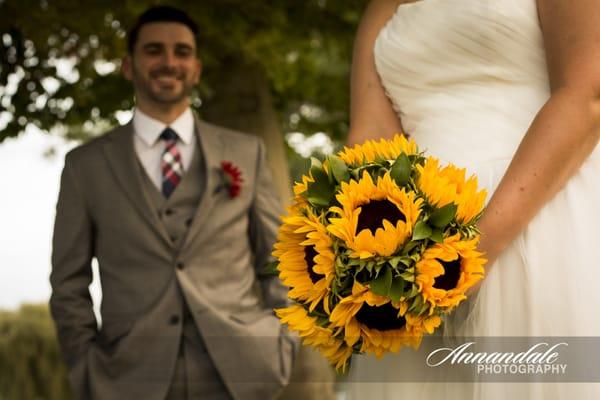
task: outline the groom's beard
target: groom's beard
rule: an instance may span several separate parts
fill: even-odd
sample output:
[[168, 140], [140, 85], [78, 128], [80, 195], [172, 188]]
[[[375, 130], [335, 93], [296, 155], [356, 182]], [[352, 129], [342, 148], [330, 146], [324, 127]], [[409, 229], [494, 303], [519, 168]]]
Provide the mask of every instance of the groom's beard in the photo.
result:
[[153, 102], [167, 106], [177, 104], [190, 96], [193, 90], [194, 84], [194, 80], [184, 71], [178, 70], [174, 68], [164, 67], [160, 67], [150, 71], [146, 77], [137, 70], [134, 65], [132, 72], [133, 76], [133, 81], [137, 91]]

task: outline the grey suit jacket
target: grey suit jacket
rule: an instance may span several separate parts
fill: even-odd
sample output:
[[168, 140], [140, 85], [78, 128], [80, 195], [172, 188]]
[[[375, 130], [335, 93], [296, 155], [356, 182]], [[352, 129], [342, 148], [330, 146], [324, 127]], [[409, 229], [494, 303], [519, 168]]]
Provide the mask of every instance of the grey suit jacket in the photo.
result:
[[[181, 292], [185, 298], [213, 361], [233, 397], [239, 399], [272, 399], [288, 380], [297, 344], [280, 325], [271, 309], [286, 304], [286, 290], [276, 279], [261, 272], [268, 261], [278, 226], [281, 207], [271, 181], [262, 143], [258, 138], [211, 125], [197, 119], [196, 127], [205, 162], [206, 182], [202, 198], [181, 249], [174, 249], [165, 229], [143, 190], [141, 172], [133, 147], [133, 129], [131, 124], [120, 127], [70, 152], [66, 157], [57, 209], [53, 243], [51, 283], [53, 289], [50, 304], [62, 350], [70, 369], [70, 380], [77, 397], [99, 399], [163, 399], [167, 391], [177, 356], [182, 325], [176, 310], [181, 310]], [[231, 161], [241, 169], [244, 181], [239, 197], [230, 198], [226, 190], [217, 190], [221, 182], [221, 161]], [[102, 327], [98, 332], [88, 289], [92, 276], [90, 264], [94, 256], [98, 260], [103, 296], [101, 309]]]

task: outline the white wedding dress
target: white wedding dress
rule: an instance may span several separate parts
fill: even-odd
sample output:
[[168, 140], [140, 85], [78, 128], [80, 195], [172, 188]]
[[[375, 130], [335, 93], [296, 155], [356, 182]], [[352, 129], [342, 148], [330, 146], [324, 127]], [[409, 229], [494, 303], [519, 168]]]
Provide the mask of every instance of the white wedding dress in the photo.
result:
[[[377, 71], [406, 131], [428, 154], [463, 167], [478, 175], [480, 184], [491, 194], [499, 183], [529, 126], [550, 95], [545, 55], [535, 0], [423, 0], [418, 2], [401, 4], [377, 38], [374, 49]], [[600, 321], [597, 311], [600, 306], [600, 261], [598, 257], [600, 246], [600, 145], [595, 150], [565, 187], [539, 213], [491, 268], [477, 296], [461, 307], [442, 329], [465, 336], [600, 336]], [[347, 386], [348, 399], [383, 400], [478, 399], [543, 400], [562, 399], [575, 400], [600, 399], [599, 384], [531, 383], [404, 383], [393, 374], [414, 362], [423, 363], [423, 355], [406, 348], [398, 354], [388, 355], [379, 360], [369, 356], [354, 356]], [[382, 376], [378, 383], [373, 376]]]

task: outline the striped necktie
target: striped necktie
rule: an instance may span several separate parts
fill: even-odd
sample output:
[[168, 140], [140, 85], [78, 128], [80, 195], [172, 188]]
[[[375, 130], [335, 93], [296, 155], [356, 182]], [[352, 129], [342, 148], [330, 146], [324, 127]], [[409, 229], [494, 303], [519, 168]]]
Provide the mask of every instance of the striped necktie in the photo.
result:
[[183, 175], [183, 165], [181, 159], [181, 155], [177, 147], [178, 136], [176, 132], [167, 126], [161, 134], [160, 137], [165, 143], [165, 148], [162, 154], [161, 160], [162, 182], [162, 194], [168, 199], [180, 182]]

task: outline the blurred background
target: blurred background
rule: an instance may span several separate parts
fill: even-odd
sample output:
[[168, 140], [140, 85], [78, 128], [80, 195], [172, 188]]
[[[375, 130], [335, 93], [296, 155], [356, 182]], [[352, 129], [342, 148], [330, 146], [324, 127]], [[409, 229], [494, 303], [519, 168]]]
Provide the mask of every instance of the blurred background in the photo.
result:
[[[64, 156], [68, 150], [131, 118], [134, 101], [130, 84], [122, 78], [120, 71], [121, 59], [126, 53], [125, 35], [137, 15], [156, 2], [144, 1], [0, 0], [0, 393], [0, 400], [39, 399], [70, 399], [48, 308], [51, 241], [54, 213]], [[193, 96], [193, 107], [205, 120], [262, 136], [265, 140], [275, 180], [282, 197], [289, 198], [292, 184], [306, 168], [311, 156], [320, 158], [343, 145], [348, 126], [349, 76], [353, 37], [366, 0], [202, 0], [195, 2], [174, 1], [161, 3], [183, 8], [198, 22], [200, 29], [199, 51], [204, 67], [202, 81]], [[100, 289], [96, 279], [90, 289], [96, 305], [101, 301]]]

